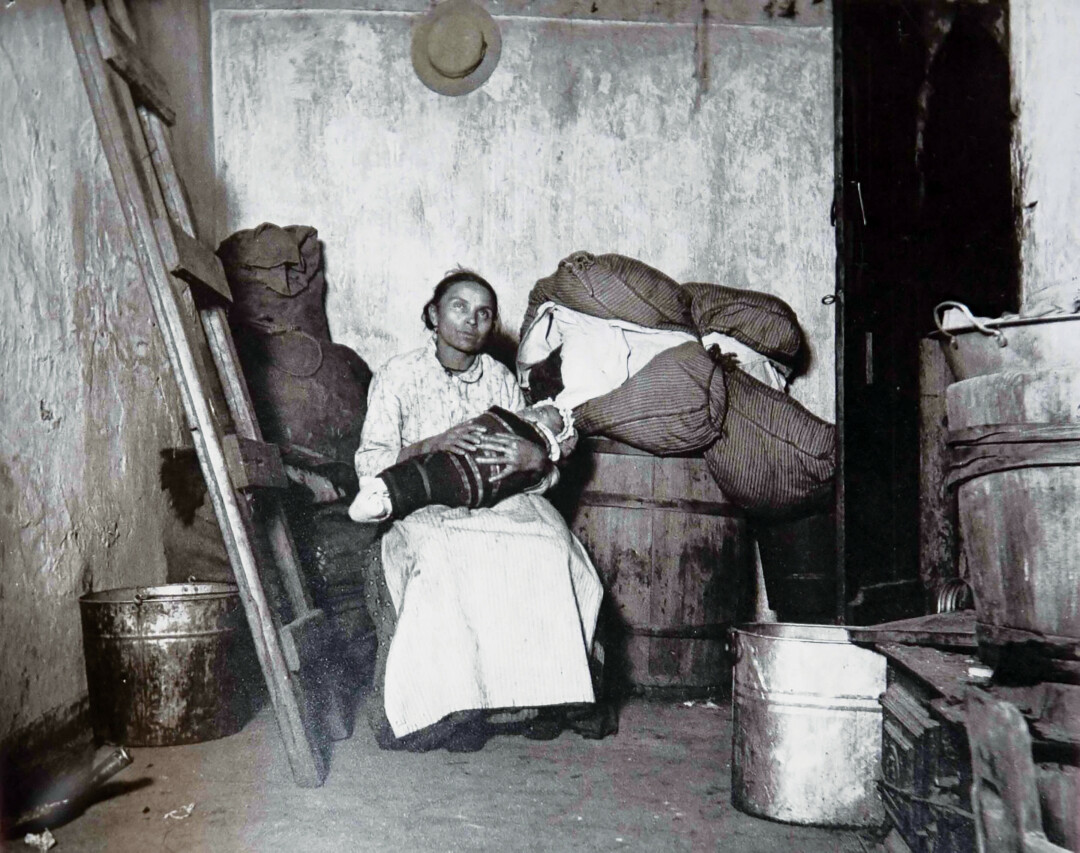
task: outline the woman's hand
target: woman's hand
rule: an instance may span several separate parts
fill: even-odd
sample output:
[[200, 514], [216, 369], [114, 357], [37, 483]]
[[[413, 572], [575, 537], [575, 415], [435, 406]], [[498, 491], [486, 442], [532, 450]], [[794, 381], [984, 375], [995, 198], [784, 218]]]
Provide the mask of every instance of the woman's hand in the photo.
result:
[[483, 427], [468, 423], [463, 423], [407, 447], [399, 454], [398, 461], [415, 456], [440, 451], [462, 454], [467, 454], [475, 452], [481, 448], [481, 444], [487, 433]]
[[496, 482], [518, 472], [542, 472], [547, 465], [547, 455], [535, 444], [515, 435], [490, 435], [483, 438], [479, 445], [480, 455], [475, 459], [478, 463], [496, 466], [490, 481]]
[[426, 452], [446, 451], [455, 453], [466, 454], [479, 450], [486, 435], [486, 431], [483, 427], [467, 423], [463, 423], [451, 428], [442, 433], [427, 440], [428, 445]]

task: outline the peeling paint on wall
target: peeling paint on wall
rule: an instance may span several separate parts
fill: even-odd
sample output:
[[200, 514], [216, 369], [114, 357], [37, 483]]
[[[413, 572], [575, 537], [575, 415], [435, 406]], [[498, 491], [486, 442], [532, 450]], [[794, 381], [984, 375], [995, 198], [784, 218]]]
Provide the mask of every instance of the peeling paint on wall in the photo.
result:
[[[422, 340], [419, 311], [436, 279], [457, 263], [475, 267], [498, 286], [506, 327], [516, 334], [530, 287], [572, 251], [615, 252], [639, 258], [679, 280], [711, 281], [777, 293], [795, 308], [812, 344], [813, 362], [792, 392], [813, 411], [832, 419], [834, 374], [833, 311], [819, 300], [834, 289], [834, 244], [829, 219], [833, 174], [832, 33], [828, 26], [710, 24], [706, 39], [695, 17], [683, 23], [605, 21], [497, 15], [503, 43], [500, 65], [482, 88], [466, 96], [449, 99], [430, 92], [414, 75], [409, 57], [411, 14], [334, 9], [248, 10], [216, 8], [212, 15], [214, 120], [219, 187], [217, 237], [266, 221], [314, 225], [325, 243], [331, 331], [374, 366]], [[707, 88], [699, 80], [702, 66], [708, 69]]]
[[1070, 311], [1080, 306], [1080, 171], [1077, 167], [1077, 141], [1080, 137], [1080, 61], [1080, 4], [1067, 0], [1012, 0], [1010, 7], [1010, 40], [1014, 121], [1013, 149], [1013, 175], [1020, 238], [1022, 309], [1034, 314], [1054, 306]]
[[0, 414], [0, 660], [0, 742], [56, 709], [75, 707], [86, 696], [78, 597], [88, 590], [159, 582], [165, 577], [162, 531], [171, 522], [157, 482], [159, 448], [184, 441], [182, 410], [132, 251], [59, 4], [38, 2], [0, 10], [0, 147], [5, 161], [0, 180], [0, 304], [0, 377], [4, 401]]

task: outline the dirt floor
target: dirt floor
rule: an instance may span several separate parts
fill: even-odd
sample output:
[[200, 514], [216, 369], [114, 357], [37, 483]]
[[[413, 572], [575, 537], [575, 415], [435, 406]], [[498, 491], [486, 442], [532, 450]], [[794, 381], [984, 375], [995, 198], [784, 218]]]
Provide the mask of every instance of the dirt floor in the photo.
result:
[[[619, 734], [599, 742], [566, 731], [553, 741], [531, 741], [518, 736], [497, 736], [477, 753], [453, 754], [442, 750], [423, 754], [379, 751], [362, 716], [352, 737], [335, 745], [330, 776], [320, 789], [300, 789], [293, 784], [272, 711], [267, 706], [238, 734], [209, 743], [177, 747], [131, 749], [135, 761], [106, 785], [106, 796], [63, 825], [51, 828], [57, 851], [106, 851], [110, 853], [272, 851], [724, 851], [754, 853], [864, 853], [881, 850], [868, 832], [783, 825], [742, 814], [730, 805], [731, 708], [724, 704], [636, 699], [623, 706]], [[5, 850], [33, 850], [16, 839]], [[98, 759], [112, 750], [102, 746]]]

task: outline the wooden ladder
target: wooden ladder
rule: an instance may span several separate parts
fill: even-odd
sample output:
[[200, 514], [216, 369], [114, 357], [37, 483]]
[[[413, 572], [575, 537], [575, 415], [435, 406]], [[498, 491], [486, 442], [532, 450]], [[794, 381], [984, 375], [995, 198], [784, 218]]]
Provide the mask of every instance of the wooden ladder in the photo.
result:
[[278, 447], [264, 442], [242, 374], [224, 308], [232, 297], [217, 255], [197, 240], [189, 204], [172, 160], [169, 127], [176, 118], [165, 83], [141, 53], [123, 0], [63, 0], [66, 20], [101, 139], [144, 280], [182, 398], [185, 414], [221, 530], [294, 778], [301, 787], [316, 787], [324, 781], [329, 767], [330, 741], [351, 734], [351, 719], [346, 716], [324, 652], [331, 635], [325, 614], [314, 606], [280, 500], [288, 481]]

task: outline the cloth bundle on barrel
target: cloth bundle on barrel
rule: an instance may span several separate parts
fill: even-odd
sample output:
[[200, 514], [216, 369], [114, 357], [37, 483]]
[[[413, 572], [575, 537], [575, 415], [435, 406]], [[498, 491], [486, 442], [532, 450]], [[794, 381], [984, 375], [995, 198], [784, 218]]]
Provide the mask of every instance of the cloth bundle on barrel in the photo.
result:
[[[834, 465], [834, 429], [782, 393], [804, 350], [803, 335], [792, 309], [772, 295], [701, 283], [685, 285], [633, 258], [577, 252], [562, 261], [554, 274], [538, 281], [530, 296], [518, 354], [518, 373], [524, 384], [570, 397], [576, 427], [585, 437], [583, 458], [566, 469], [561, 490], [554, 496], [605, 578], [611, 669], [636, 689], [688, 691], [725, 689], [731, 682], [731, 659], [724, 641], [729, 627], [750, 617], [751, 517], [800, 512], [828, 490]], [[807, 558], [815, 572], [820, 562]]]
[[217, 248], [235, 299], [229, 310], [229, 319], [258, 420], [266, 438], [288, 449], [308, 450], [351, 467], [352, 455], [360, 442], [371, 370], [352, 348], [331, 342], [324, 305], [325, 289], [321, 246], [316, 229], [306, 226], [281, 227], [265, 222], [256, 228], [235, 232]]
[[587, 401], [574, 409], [575, 425], [583, 435], [602, 435], [657, 455], [702, 451], [713, 444], [720, 434], [726, 411], [726, 393], [722, 367], [697, 341], [685, 343], [659, 353], [641, 370], [617, 388], [599, 397]]
[[[582, 435], [601, 435], [660, 456], [704, 452], [709, 470], [724, 494], [749, 514], [770, 517], [817, 506], [830, 495], [836, 460], [836, 427], [817, 417], [784, 392], [787, 380], [798, 368], [806, 344], [796, 314], [787, 303], [772, 294], [700, 282], [683, 285], [648, 264], [619, 255], [576, 252], [561, 261], [555, 273], [537, 282], [530, 295], [519, 355], [519, 374], [524, 375], [546, 353], [538, 338], [551, 334], [539, 327], [552, 303], [601, 320], [696, 336], [661, 351], [617, 386], [574, 405], [575, 422]], [[566, 384], [587, 385], [579, 377], [566, 377]], [[566, 376], [567, 352], [560, 354]]]
[[621, 320], [651, 328], [693, 331], [693, 319], [690, 312], [690, 296], [674, 279], [638, 260], [617, 254], [595, 255], [579, 250], [560, 261], [555, 273], [537, 282], [530, 294], [522, 329], [528, 329], [543, 303], [554, 302], [582, 313], [607, 320]]
[[721, 435], [705, 452], [705, 459], [711, 473], [726, 495], [750, 515], [767, 517], [789, 514], [803, 508], [822, 506], [831, 499], [836, 460], [836, 427], [817, 417], [789, 396], [768, 386], [740, 369], [726, 372], [726, 411]]
[[804, 345], [804, 336], [795, 313], [786, 302], [770, 294], [715, 284], [694, 282], [682, 285], [688, 295], [694, 326], [699, 336], [704, 338], [713, 333], [727, 335], [759, 354], [781, 364], [789, 370], [794, 369]]

